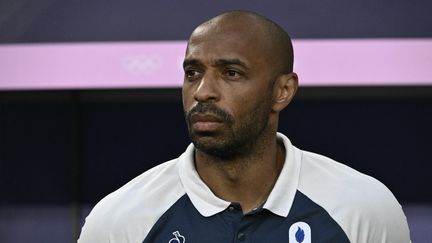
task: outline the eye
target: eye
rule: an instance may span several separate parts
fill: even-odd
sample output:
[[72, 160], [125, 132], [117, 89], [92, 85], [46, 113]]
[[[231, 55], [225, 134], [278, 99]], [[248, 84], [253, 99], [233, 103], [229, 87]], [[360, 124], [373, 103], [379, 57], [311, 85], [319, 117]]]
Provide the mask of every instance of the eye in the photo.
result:
[[234, 70], [229, 70], [226, 72], [227, 76], [234, 77], [240, 74], [236, 71]]
[[186, 69], [185, 72], [185, 78], [189, 79], [190, 80], [197, 79], [195, 78], [199, 77], [200, 73], [198, 70], [192, 69]]
[[225, 77], [229, 78], [227, 79], [235, 80], [241, 78], [243, 75], [244, 74], [239, 71], [234, 69], [226, 69], [224, 73]]

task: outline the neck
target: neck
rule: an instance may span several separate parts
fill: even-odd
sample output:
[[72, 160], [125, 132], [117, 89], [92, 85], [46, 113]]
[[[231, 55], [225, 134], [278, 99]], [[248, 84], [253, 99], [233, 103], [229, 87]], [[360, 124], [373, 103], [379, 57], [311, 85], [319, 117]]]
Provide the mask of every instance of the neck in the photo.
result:
[[242, 207], [244, 214], [261, 205], [266, 200], [274, 185], [282, 168], [285, 155], [285, 151], [283, 145], [277, 142], [276, 136], [274, 135], [269, 139], [259, 139], [250, 152], [241, 156], [228, 160], [212, 156], [198, 150], [195, 153], [195, 162], [198, 173], [207, 186], [212, 190], [215, 195], [227, 201], [239, 203]]

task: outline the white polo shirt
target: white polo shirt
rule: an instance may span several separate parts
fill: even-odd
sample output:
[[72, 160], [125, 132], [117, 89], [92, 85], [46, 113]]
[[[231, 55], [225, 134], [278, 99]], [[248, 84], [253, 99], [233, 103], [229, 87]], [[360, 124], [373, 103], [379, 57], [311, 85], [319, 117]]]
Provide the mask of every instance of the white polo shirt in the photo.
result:
[[304, 243], [313, 242], [406, 243], [410, 242], [407, 221], [401, 207], [391, 192], [381, 183], [373, 178], [328, 158], [314, 153], [303, 151], [293, 146], [287, 137], [278, 132], [277, 136], [285, 146], [286, 156], [282, 170], [268, 198], [263, 206], [245, 215], [238, 203], [225, 201], [215, 196], [200, 178], [194, 166], [194, 147], [192, 143], [179, 158], [164, 163], [145, 172], [103, 199], [97, 204], [87, 218], [78, 243], [135, 242], [179, 243], [248, 242], [300, 242]]

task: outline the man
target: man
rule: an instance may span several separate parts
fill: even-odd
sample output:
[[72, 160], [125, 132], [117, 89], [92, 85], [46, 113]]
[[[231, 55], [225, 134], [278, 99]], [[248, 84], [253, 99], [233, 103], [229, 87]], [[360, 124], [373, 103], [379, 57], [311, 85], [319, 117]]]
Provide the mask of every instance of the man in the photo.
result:
[[406, 219], [400, 206], [390, 191], [376, 180], [323, 156], [300, 150], [293, 146], [287, 137], [277, 132], [279, 114], [290, 102], [296, 92], [298, 80], [293, 70], [293, 52], [289, 36], [275, 23], [254, 13], [241, 11], [233, 11], [218, 16], [198, 26], [193, 32], [189, 40], [184, 61], [183, 106], [192, 143], [180, 157], [162, 164], [142, 174], [98, 203], [87, 218], [78, 242], [155, 242], [160, 243], [267, 242], [374, 242], [405, 243], [410, 241]]

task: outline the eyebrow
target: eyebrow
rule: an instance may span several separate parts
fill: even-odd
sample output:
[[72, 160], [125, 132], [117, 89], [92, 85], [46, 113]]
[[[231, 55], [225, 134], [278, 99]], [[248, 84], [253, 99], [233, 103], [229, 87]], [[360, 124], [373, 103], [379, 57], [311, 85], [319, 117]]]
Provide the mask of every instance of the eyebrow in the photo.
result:
[[239, 65], [247, 69], [248, 69], [248, 67], [245, 63], [240, 60], [235, 58], [236, 59], [222, 59], [216, 60], [215, 65], [216, 66], [220, 66], [235, 65]]
[[201, 65], [201, 62], [199, 60], [195, 59], [185, 59], [183, 62], [183, 68], [187, 67], [185, 66], [194, 65]]
[[[239, 59], [236, 58], [232, 59], [219, 59], [215, 61], [214, 66], [220, 66], [235, 65], [239, 65], [247, 69], [248, 69], [248, 66], [243, 62]], [[202, 65], [202, 61], [201, 63], [198, 59], [185, 59], [183, 63], [183, 68], [190, 65]]]

